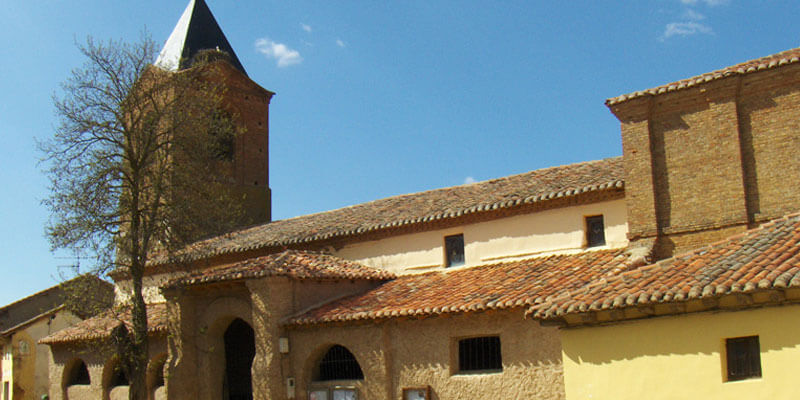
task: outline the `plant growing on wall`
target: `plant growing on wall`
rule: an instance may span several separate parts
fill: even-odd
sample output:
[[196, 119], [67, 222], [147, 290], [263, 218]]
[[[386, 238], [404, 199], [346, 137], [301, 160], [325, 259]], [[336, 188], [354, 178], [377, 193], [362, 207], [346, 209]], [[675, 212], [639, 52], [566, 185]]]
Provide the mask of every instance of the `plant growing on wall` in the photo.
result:
[[114, 271], [114, 279], [129, 281], [128, 303], [121, 305], [130, 324], [115, 331], [114, 343], [130, 382], [130, 399], [146, 399], [145, 380], [148, 350], [146, 306], [142, 291], [146, 266], [157, 256], [163, 260], [202, 236], [221, 232], [246, 222], [238, 199], [230, 192], [231, 151], [237, 131], [233, 115], [225, 110], [220, 76], [215, 67], [220, 60], [212, 58], [194, 60], [194, 67], [178, 72], [168, 72], [152, 65], [156, 55], [154, 43], [145, 35], [136, 44], [117, 41], [99, 43], [90, 38], [79, 47], [87, 62], [72, 72], [53, 101], [60, 122], [51, 138], [40, 143], [52, 194], [43, 202], [52, 212], [46, 231], [53, 248], [69, 249], [94, 255], [93, 273], [104, 274]]

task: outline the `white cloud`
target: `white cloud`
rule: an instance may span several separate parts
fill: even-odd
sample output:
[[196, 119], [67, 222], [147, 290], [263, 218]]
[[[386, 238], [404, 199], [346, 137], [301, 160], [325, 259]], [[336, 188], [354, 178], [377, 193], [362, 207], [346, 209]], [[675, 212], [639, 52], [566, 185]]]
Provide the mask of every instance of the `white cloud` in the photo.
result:
[[311, 33], [312, 31], [312, 27], [309, 25], [302, 23], [300, 25], [303, 30], [308, 33]]
[[336, 41], [337, 46], [341, 47], [342, 48], [346, 47], [346, 44], [342, 40], [337, 38]]
[[275, 42], [267, 38], [260, 38], [255, 41], [256, 50], [269, 58], [277, 60], [277, 66], [282, 68], [301, 63], [303, 59], [299, 52], [288, 47], [284, 44]]
[[688, 9], [684, 14], [684, 18], [691, 21], [699, 21], [705, 19], [704, 15], [700, 13], [690, 9]]
[[678, 22], [668, 23], [662, 36], [662, 40], [675, 36], [689, 36], [697, 34], [712, 34], [713, 32], [711, 27], [695, 21], [691, 21], [687, 22]]
[[465, 184], [469, 184], [477, 182], [476, 181], [472, 176], [468, 176], [464, 179], [463, 183]]

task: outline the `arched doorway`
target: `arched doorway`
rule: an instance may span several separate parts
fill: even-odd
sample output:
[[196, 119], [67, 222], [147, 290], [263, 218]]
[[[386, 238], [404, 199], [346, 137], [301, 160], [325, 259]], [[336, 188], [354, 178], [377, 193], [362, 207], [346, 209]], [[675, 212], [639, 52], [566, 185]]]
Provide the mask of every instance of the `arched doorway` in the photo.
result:
[[255, 352], [255, 345], [254, 332], [250, 325], [241, 319], [234, 319], [224, 333], [225, 361], [225, 373], [223, 387], [223, 399], [228, 400], [253, 400], [251, 368]]

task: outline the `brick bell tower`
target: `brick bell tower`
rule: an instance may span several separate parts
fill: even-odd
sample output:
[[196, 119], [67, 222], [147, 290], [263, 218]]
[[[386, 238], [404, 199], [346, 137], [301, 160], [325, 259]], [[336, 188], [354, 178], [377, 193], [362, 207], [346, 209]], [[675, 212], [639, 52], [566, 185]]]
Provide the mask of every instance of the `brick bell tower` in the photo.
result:
[[221, 59], [219, 75], [226, 89], [222, 104], [226, 112], [236, 116], [236, 124], [242, 128], [244, 132], [236, 137], [233, 150], [231, 183], [244, 202], [244, 210], [252, 223], [270, 222], [271, 218], [271, 190], [269, 186], [269, 104], [274, 93], [263, 88], [249, 78], [245, 70], [204, 0], [190, 0], [190, 1], [160, 53], [155, 65], [165, 70], [175, 72], [189, 68], [197, 55], [211, 51], [216, 51], [226, 55]]

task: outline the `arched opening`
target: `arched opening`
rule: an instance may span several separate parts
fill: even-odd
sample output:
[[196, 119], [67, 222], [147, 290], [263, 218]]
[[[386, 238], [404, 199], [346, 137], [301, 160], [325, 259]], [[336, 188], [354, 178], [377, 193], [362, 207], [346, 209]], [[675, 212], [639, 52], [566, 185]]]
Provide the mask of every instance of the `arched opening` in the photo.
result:
[[146, 383], [150, 399], [156, 399], [165, 398], [165, 387], [164, 370], [167, 358], [167, 354], [162, 354], [153, 358], [148, 365]]
[[127, 386], [130, 384], [127, 375], [123, 369], [117, 366], [114, 371], [109, 384], [109, 387], [112, 388], [120, 386]]
[[65, 373], [64, 386], [67, 387], [75, 385], [91, 385], [90, 378], [88, 369], [84, 361], [80, 359], [77, 359], [72, 362], [70, 366]]
[[318, 364], [315, 375], [314, 380], [318, 382], [336, 380], [359, 380], [364, 379], [364, 375], [360, 366], [354, 355], [346, 348], [340, 345], [334, 345], [327, 351]]
[[235, 319], [228, 327], [224, 334], [225, 362], [225, 373], [223, 387], [223, 399], [228, 400], [253, 400], [252, 385], [251, 367], [255, 354], [255, 343], [254, 332], [248, 323], [241, 319]]

